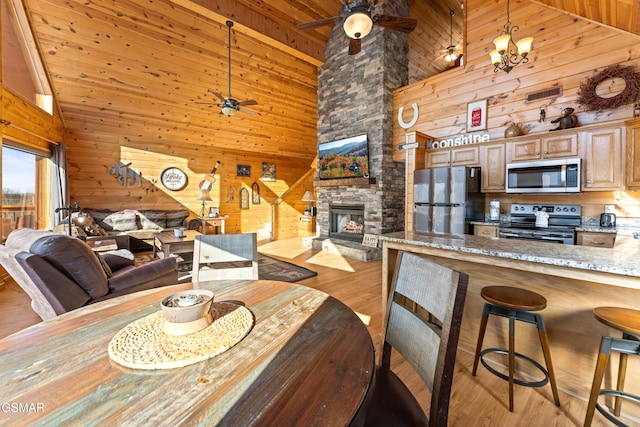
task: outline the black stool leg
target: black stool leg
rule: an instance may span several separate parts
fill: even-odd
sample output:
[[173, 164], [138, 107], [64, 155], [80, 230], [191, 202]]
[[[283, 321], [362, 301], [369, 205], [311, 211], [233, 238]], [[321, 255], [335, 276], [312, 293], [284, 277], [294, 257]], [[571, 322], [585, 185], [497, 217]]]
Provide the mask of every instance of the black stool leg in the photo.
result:
[[474, 359], [472, 374], [474, 376], [476, 376], [478, 364], [486, 329], [490, 307], [490, 304], [485, 303], [483, 310], [478, 338]]
[[584, 427], [590, 427], [592, 422], [600, 389], [606, 368], [609, 360], [612, 342], [611, 337], [602, 337], [598, 358], [594, 375], [584, 423]]
[[510, 312], [509, 319], [509, 409], [512, 413], [514, 410], [514, 377], [515, 355], [515, 317], [513, 312]]
[[554, 369], [553, 369], [548, 338], [544, 324], [543, 317], [537, 314], [535, 316], [540, 340], [547, 368], [547, 373], [548, 373], [554, 399], [556, 406], [560, 407], [559, 396], [556, 383]]

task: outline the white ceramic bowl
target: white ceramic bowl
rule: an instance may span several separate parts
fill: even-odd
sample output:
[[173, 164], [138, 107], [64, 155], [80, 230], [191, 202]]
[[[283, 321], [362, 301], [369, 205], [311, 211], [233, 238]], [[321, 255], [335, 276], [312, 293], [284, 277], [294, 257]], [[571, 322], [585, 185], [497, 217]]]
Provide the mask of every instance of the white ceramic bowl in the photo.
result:
[[165, 318], [164, 332], [173, 335], [184, 335], [196, 332], [205, 328], [211, 324], [212, 318], [210, 311], [214, 295], [212, 291], [201, 289], [193, 289], [195, 290], [184, 291], [173, 294], [163, 299], [161, 303], [162, 312]]

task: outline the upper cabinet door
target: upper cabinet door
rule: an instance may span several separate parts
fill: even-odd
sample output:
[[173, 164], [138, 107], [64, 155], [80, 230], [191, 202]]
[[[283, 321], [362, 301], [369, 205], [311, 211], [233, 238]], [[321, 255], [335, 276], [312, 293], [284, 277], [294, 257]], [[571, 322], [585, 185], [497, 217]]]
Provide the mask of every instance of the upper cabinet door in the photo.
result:
[[623, 188], [622, 131], [621, 127], [591, 130], [584, 133], [583, 158], [584, 162], [583, 167], [585, 179], [583, 183], [583, 191], [619, 190]]
[[574, 134], [544, 137], [542, 139], [542, 152], [541, 154], [543, 158], [550, 158], [573, 157], [578, 156], [578, 136], [575, 132]]
[[507, 143], [507, 163], [530, 160], [541, 159], [541, 142], [539, 138], [534, 138], [526, 141], [510, 142]]
[[506, 170], [505, 165], [505, 144], [482, 145], [481, 163], [482, 161], [482, 172], [481, 176], [483, 192], [505, 192], [505, 174]]

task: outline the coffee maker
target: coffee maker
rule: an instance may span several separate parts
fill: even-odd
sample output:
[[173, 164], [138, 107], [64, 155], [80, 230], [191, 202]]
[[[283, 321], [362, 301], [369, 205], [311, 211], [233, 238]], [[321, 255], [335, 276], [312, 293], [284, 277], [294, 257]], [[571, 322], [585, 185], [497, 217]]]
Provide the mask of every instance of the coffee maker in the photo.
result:
[[607, 228], [615, 228], [616, 224], [616, 215], [613, 213], [602, 213], [600, 216], [600, 227]]

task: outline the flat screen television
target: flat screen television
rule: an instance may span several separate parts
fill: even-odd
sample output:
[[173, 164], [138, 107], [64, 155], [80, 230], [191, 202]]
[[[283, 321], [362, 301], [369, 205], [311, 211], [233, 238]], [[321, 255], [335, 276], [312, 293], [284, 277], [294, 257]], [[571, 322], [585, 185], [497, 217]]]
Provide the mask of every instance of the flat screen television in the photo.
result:
[[321, 144], [318, 146], [319, 170], [319, 179], [323, 180], [328, 179], [369, 177], [368, 148], [367, 134]]

